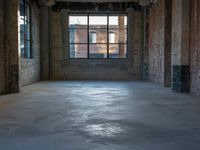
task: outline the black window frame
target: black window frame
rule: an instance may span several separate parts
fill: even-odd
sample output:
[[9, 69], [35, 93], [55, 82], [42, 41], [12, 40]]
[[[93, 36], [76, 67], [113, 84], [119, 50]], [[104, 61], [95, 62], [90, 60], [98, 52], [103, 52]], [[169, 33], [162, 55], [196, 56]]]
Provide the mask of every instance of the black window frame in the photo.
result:
[[[68, 59], [101, 59], [128, 59], [128, 13], [86, 13], [82, 12], [84, 13], [69, 13], [68, 16], [68, 49]], [[89, 17], [92, 16], [106, 16], [107, 18], [107, 42], [105, 43], [101, 43], [95, 42], [97, 43], [91, 43], [90, 40], [90, 34], [89, 30], [93, 28], [88, 27], [90, 26], [89, 21]], [[87, 43], [75, 43], [77, 42], [71, 43], [70, 40], [70, 29], [73, 29], [71, 28], [70, 27], [70, 19], [69, 21], [70, 16], [86, 16], [87, 18]], [[126, 42], [124, 43], [109, 43], [109, 33], [112, 32], [110, 29], [114, 29], [109, 27], [109, 17], [112, 16], [126, 16], [127, 20], [127, 25], [122, 29], [126, 30]], [[94, 58], [90, 57], [90, 44], [107, 44], [107, 58]], [[71, 45], [75, 44], [87, 44], [87, 58], [74, 58], [70, 57], [70, 45]], [[112, 54], [109, 53], [109, 45], [113, 45], [111, 44], [122, 44], [126, 45], [126, 52], [124, 57], [123, 58], [117, 57], [118, 58], [108, 57]], [[113, 28], [116, 29], [120, 29], [119, 27], [117, 28]], [[93, 30], [92, 32], [94, 32]]]
[[[19, 19], [22, 23], [23, 21], [23, 28], [24, 34], [22, 38], [21, 36], [21, 32], [20, 35], [20, 44], [22, 40], [24, 44], [24, 49], [22, 50], [20, 45], [21, 58], [26, 59], [33, 59], [34, 57], [32, 45], [33, 42], [32, 37], [32, 25], [33, 27], [32, 18], [32, 5], [30, 1], [28, 0], [20, 0], [19, 3], [19, 10], [20, 10]], [[22, 17], [20, 14], [23, 13]], [[28, 7], [28, 11], [27, 13], [27, 9]], [[21, 12], [22, 11], [24, 12]], [[20, 27], [21, 29], [21, 26]]]

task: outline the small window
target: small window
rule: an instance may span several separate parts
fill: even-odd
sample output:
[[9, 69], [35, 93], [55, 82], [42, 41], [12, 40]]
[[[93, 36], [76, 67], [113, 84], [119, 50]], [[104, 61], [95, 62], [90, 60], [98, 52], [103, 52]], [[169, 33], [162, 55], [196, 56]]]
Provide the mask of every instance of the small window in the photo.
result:
[[69, 17], [69, 58], [85, 58], [89, 59], [89, 58], [93, 59], [98, 58], [104, 59], [115, 58], [127, 58], [127, 15], [123, 14], [118, 15], [112, 14], [76, 14], [70, 14]]
[[109, 43], [115, 43], [115, 33], [111, 32], [109, 34]]
[[95, 32], [91, 32], [90, 35], [90, 43], [94, 43], [93, 44], [97, 42], [97, 38], [96, 40], [97, 36]]
[[31, 4], [26, 0], [20, 0], [19, 9], [19, 20], [20, 36], [20, 47], [21, 57], [26, 59], [30, 59], [33, 58], [33, 54], [31, 44], [32, 46], [31, 29], [32, 24], [31, 19]]

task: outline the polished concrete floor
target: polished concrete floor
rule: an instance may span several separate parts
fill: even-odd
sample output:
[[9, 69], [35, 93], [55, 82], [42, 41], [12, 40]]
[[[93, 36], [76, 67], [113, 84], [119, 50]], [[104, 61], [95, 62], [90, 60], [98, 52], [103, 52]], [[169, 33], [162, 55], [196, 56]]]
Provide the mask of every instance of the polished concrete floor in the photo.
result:
[[74, 81], [64, 82], [41, 82], [25, 87], [20, 94], [0, 96], [0, 150], [200, 150], [200, 99], [186, 94], [180, 94], [172, 93], [170, 89], [165, 89], [153, 84], [147, 82], [99, 81]]

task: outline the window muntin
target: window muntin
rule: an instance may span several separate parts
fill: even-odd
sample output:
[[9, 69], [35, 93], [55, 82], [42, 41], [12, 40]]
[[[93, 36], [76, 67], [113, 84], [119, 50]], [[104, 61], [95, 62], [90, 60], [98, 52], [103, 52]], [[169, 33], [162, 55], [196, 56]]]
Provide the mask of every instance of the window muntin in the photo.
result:
[[[83, 15], [71, 14], [69, 17], [69, 58], [127, 58], [127, 15], [125, 14], [119, 14], [121, 15], [115, 14], [87, 14]], [[84, 49], [83, 47], [84, 44]]]
[[31, 19], [31, 4], [26, 0], [20, 0], [19, 9], [19, 18], [20, 34], [19, 32], [20, 38], [20, 48], [21, 56], [22, 58], [29, 59], [33, 58], [33, 53], [31, 45], [32, 45], [31, 32], [31, 28], [32, 24]]

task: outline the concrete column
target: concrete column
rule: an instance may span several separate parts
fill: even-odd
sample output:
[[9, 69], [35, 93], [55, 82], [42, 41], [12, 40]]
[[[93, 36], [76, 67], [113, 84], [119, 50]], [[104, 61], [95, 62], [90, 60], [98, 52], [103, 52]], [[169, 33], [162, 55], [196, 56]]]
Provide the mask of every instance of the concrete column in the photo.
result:
[[172, 78], [171, 77], [171, 66], [172, 66], [171, 62], [172, 58], [171, 60], [172, 49], [171, 51], [172, 40], [171, 36], [172, 32], [172, 1], [174, 0], [165, 0], [165, 10], [164, 8], [165, 12], [165, 20], [164, 35], [165, 39], [164, 44], [164, 86], [167, 87], [171, 87]]
[[[124, 37], [125, 33], [125, 32], [123, 28], [124, 26], [124, 16], [120, 16], [118, 21], [119, 25], [119, 34], [120, 32], [119, 37], [119, 43], [125, 43], [126, 42], [125, 39], [125, 35]], [[120, 58], [124, 58], [125, 49], [123, 44], [119, 44], [119, 56]]]
[[69, 14], [69, 10], [65, 9], [61, 10], [61, 23], [62, 37], [62, 41], [63, 45], [61, 46], [63, 46], [62, 51], [62, 59], [66, 59], [69, 58], [67, 50], [68, 52], [69, 50], [68, 51], [69, 45], [68, 43], [69, 39], [69, 35], [68, 37], [69, 33], [68, 29], [69, 19], [68, 21]]
[[189, 92], [190, 88], [190, 84], [189, 79], [190, 81], [189, 73], [190, 75], [189, 62], [189, 34], [190, 14], [190, 0], [173, 0], [172, 7], [172, 57], [173, 71], [172, 75], [173, 77], [173, 81], [172, 88], [173, 86], [173, 91], [178, 92]]
[[130, 9], [128, 12], [128, 57], [133, 60], [129, 60], [132, 61], [132, 66], [134, 69], [133, 74], [135, 75], [135, 79], [140, 80], [142, 79], [142, 57], [143, 39], [143, 26], [142, 15], [142, 11], [134, 11], [134, 10], [130, 8]]
[[[135, 12], [133, 8], [129, 8], [127, 11], [128, 15], [128, 19], [127, 17], [128, 22], [127, 27], [128, 25], [128, 32], [127, 30], [128, 38], [128, 49], [127, 47], [128, 51], [128, 59], [134, 59], [133, 58], [133, 53], [134, 43], [133, 45], [134, 41], [134, 37], [133, 39], [134, 33], [133, 29], [134, 23], [134, 12]], [[130, 60], [132, 61], [134, 60]]]
[[148, 29], [147, 14], [148, 14], [147, 9], [147, 7], [143, 7], [143, 46], [142, 59], [143, 63], [142, 61], [143, 65], [142, 70], [143, 76], [143, 80], [148, 80], [148, 43], [147, 45], [148, 41], [147, 43], [148, 33], [147, 35]]
[[41, 79], [44, 80], [49, 80], [50, 78], [50, 28], [49, 11], [49, 7], [43, 4], [40, 8], [40, 30], [41, 38], [40, 36], [41, 42], [40, 40], [41, 46]]
[[133, 68], [133, 74], [135, 79], [140, 80], [142, 79], [142, 48], [143, 44], [142, 40], [143, 32], [142, 27], [143, 29], [142, 20], [142, 11], [136, 11], [132, 8], [128, 8], [130, 9], [127, 9], [128, 17], [128, 25], [127, 23], [128, 29], [127, 33], [128, 35], [128, 58], [131, 63], [131, 67]]
[[6, 80], [5, 78], [6, 86], [6, 93], [13, 93], [18, 92], [20, 91], [19, 76], [19, 57], [18, 38], [18, 8], [19, 4], [18, 0], [12, 1], [14, 0], [5, 0], [4, 7], [5, 11], [4, 20], [4, 27], [5, 37], [4, 35], [5, 41], [5, 52], [6, 58], [5, 56], [6, 62], [5, 66], [6, 74]]

